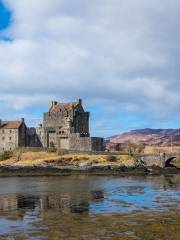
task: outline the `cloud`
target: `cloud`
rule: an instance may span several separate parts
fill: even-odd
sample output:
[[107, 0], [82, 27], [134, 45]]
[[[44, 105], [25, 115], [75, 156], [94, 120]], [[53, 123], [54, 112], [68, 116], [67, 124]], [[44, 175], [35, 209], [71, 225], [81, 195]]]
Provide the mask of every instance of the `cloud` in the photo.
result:
[[133, 0], [93, 0], [89, 1], [79, 0], [3, 0], [4, 5], [11, 10], [13, 22], [3, 33], [14, 41], [0, 41], [0, 100], [9, 105], [14, 109], [24, 109], [30, 106], [41, 105], [51, 98], [70, 99], [81, 97], [90, 102], [106, 102], [110, 107], [112, 101], [116, 104], [122, 104], [126, 111], [149, 112], [153, 115], [163, 114], [163, 116], [173, 113], [179, 115], [180, 96], [179, 92], [180, 60], [179, 56], [180, 48], [180, 34], [178, 30], [180, 26], [179, 14], [180, 4], [179, 0], [161, 0], [157, 1]]

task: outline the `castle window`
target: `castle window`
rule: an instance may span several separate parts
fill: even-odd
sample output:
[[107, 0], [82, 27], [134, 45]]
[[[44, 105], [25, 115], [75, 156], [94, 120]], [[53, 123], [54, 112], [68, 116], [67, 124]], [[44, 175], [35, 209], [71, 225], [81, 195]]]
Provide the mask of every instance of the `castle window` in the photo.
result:
[[5, 137], [2, 137], [2, 141], [6, 140], [5, 139]]
[[9, 140], [12, 140], [12, 137], [9, 137]]
[[12, 133], [12, 130], [9, 130], [10, 133]]

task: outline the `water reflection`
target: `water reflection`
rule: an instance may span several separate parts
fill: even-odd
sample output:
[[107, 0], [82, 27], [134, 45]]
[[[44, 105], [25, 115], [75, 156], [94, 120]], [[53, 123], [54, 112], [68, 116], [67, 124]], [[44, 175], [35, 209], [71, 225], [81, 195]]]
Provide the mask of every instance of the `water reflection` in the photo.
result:
[[103, 200], [104, 198], [104, 194], [102, 190], [95, 190], [97, 191], [93, 191], [91, 192], [92, 196], [92, 199], [95, 200]]
[[17, 196], [17, 209], [29, 209], [33, 210], [39, 205], [40, 199], [39, 197], [31, 196], [24, 196], [21, 195]]
[[[4, 236], [18, 234], [25, 236], [29, 239], [32, 234], [37, 236], [31, 239], [46, 239], [42, 232], [47, 231], [51, 233], [57, 231], [64, 239], [71, 229], [73, 234], [73, 229], [81, 237], [81, 231], [85, 231], [88, 236], [92, 234], [90, 228], [96, 226], [97, 217], [106, 214], [110, 216], [113, 214], [129, 214], [133, 212], [141, 212], [145, 210], [156, 211], [167, 211], [175, 209], [177, 210], [180, 206], [180, 176], [176, 175], [166, 177], [162, 176], [154, 177], [150, 176], [144, 177], [131, 177], [127, 178], [109, 177], [91, 177], [85, 176], [77, 177], [21, 178], [2, 178], [0, 182], [0, 236]], [[84, 228], [88, 231], [87, 233]]]
[[17, 210], [23, 210], [24, 216], [27, 212], [32, 211], [41, 212], [53, 209], [63, 214], [76, 213], [88, 213], [92, 201], [99, 201], [104, 199], [103, 191], [99, 190], [100, 191], [92, 191], [89, 195], [75, 197], [67, 193], [61, 194], [56, 193], [54, 194], [50, 193], [47, 195], [38, 196], [28, 195], [22, 195], [10, 194], [5, 196], [1, 196], [0, 199], [0, 209], [1, 213], [9, 211], [9, 212]]
[[18, 210], [24, 210], [25, 212], [30, 210], [33, 211], [37, 210], [40, 211], [45, 211], [51, 209], [55, 209], [63, 213], [74, 213], [74, 212], [78, 213], [89, 212], [89, 206], [90, 204], [88, 200], [76, 199], [71, 199], [70, 195], [64, 194], [66, 195], [56, 194], [51, 194], [44, 196], [39, 196], [25, 195], [27, 196], [11, 194], [9, 195], [0, 197], [0, 209], [1, 213], [4, 212]]
[[[104, 211], [105, 213], [120, 212], [136, 210], [143, 207], [151, 208], [159, 208], [168, 201], [172, 205], [174, 202], [179, 203], [180, 199], [180, 180], [178, 175], [166, 177], [162, 176], [158, 177], [134, 178], [100, 177], [95, 177], [75, 178], [71, 177], [63, 178], [40, 178], [38, 183], [35, 178], [26, 178], [25, 181], [27, 185], [21, 182], [11, 181], [14, 179], [1, 179], [0, 190], [0, 212], [24, 209], [25, 210], [37, 211], [44, 211], [50, 209], [55, 209], [63, 213], [92, 213], [100, 211]], [[10, 186], [2, 181], [10, 181]], [[159, 205], [157, 199], [162, 199]], [[107, 206], [111, 204], [111, 209]], [[11, 192], [13, 188], [14, 193]]]

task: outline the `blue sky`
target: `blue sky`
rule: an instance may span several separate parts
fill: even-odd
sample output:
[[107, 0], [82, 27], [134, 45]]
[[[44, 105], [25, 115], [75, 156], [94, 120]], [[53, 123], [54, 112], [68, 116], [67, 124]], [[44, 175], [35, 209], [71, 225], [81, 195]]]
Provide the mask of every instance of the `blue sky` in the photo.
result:
[[1, 19], [0, 24], [0, 30], [2, 30], [7, 27], [8, 27], [9, 23], [10, 25], [11, 19], [11, 11], [10, 13], [9, 9], [5, 8], [2, 2], [0, 0], [0, 21]]
[[22, 0], [0, 0], [0, 97], [1, 119], [16, 119], [24, 117], [29, 125], [34, 125], [42, 121], [42, 113], [48, 110], [50, 100], [55, 99], [61, 102], [68, 102], [82, 97], [86, 109], [91, 112], [91, 129], [92, 135], [103, 136], [109, 136], [133, 129], [140, 128], [179, 128], [180, 116], [179, 106], [180, 104], [179, 85], [180, 67], [180, 35], [179, 31], [180, 23], [179, 15], [180, 5], [179, 0], [161, 0], [157, 1], [131, 0], [94, 0], [90, 1], [78, 0]]

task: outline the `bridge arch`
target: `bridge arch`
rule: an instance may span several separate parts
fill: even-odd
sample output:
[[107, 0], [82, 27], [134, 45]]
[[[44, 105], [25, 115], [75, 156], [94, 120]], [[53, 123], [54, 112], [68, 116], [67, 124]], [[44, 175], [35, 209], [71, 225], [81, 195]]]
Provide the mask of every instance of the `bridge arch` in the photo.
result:
[[165, 167], [176, 167], [173, 163], [172, 165], [172, 161], [177, 158], [176, 156], [172, 156], [168, 158], [165, 162]]

